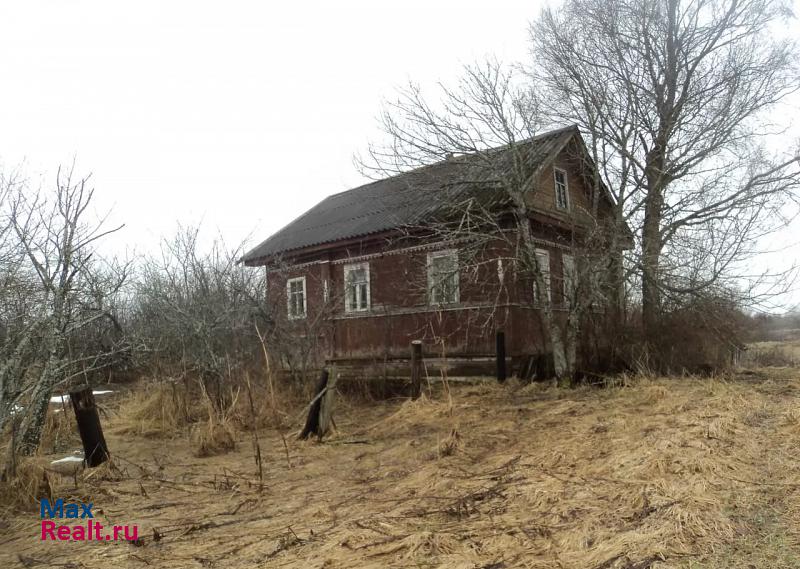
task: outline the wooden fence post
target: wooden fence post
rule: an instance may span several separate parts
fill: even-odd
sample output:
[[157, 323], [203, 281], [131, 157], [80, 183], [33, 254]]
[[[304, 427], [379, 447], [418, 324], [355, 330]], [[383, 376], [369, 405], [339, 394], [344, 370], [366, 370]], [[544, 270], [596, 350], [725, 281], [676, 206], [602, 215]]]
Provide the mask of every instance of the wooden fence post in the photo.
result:
[[411, 342], [411, 384], [412, 398], [419, 398], [421, 394], [422, 358], [422, 342], [419, 340], [415, 340]]
[[88, 467], [96, 467], [109, 459], [109, 453], [102, 429], [91, 386], [78, 391], [70, 392], [70, 398], [75, 414], [79, 432], [84, 449], [85, 460]]
[[496, 373], [497, 381], [501, 383], [506, 380], [506, 354], [505, 337], [503, 331], [498, 330], [496, 333]]
[[330, 375], [328, 370], [323, 367], [308, 413], [306, 422], [304, 427], [298, 438], [301, 439], [308, 439], [312, 434], [317, 436], [321, 440], [324, 435], [327, 434], [332, 423], [333, 390], [336, 379], [336, 370], [334, 366], [333, 371]]

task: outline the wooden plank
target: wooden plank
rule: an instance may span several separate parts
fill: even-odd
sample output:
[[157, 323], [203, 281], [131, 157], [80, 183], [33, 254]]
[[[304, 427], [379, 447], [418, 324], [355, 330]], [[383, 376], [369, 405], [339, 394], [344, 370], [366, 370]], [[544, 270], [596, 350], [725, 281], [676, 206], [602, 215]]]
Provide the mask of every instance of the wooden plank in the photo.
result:
[[422, 342], [419, 340], [415, 340], [411, 342], [411, 396], [415, 399], [420, 397], [421, 393], [422, 358]]

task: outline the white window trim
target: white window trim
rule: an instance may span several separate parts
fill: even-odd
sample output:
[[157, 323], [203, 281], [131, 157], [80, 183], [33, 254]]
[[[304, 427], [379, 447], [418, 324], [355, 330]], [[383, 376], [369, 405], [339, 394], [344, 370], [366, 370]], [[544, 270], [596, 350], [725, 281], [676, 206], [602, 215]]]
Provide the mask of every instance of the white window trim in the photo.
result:
[[[534, 250], [537, 257], [537, 261], [541, 266], [541, 257], [546, 257], [546, 267], [538, 267], [542, 274], [544, 280], [548, 303], [552, 302], [552, 289], [551, 282], [550, 259], [550, 251], [545, 249], [537, 249]], [[534, 277], [534, 304], [539, 305], [540, 303], [536, 293], [536, 281]]]
[[[307, 314], [307, 296], [306, 277], [304, 276], [292, 278], [287, 280], [286, 284], [287, 302], [287, 315], [289, 320], [298, 320], [305, 319]], [[297, 282], [302, 282], [303, 302], [303, 315], [293, 315], [291, 309], [292, 302], [291, 295], [291, 284]]]
[[[460, 303], [460, 269], [458, 253], [458, 249], [448, 249], [428, 253], [427, 258], [427, 286], [428, 304], [435, 306], [443, 306]], [[453, 302], [434, 302], [433, 297], [433, 291], [435, 283], [433, 281], [433, 258], [454, 257], [456, 266], [455, 293]]]
[[[569, 189], [568, 178], [566, 170], [560, 168], [554, 167], [554, 175], [553, 179], [554, 183], [554, 197], [555, 201], [556, 209], [563, 211], [569, 211], [571, 206]], [[564, 179], [564, 183], [566, 207], [560, 207], [558, 197], [558, 184], [556, 176], [559, 172], [563, 174]]]
[[[369, 311], [371, 307], [371, 281], [369, 263], [365, 263], [349, 264], [344, 266], [344, 273], [345, 301], [345, 313], [365, 312]], [[366, 276], [366, 307], [364, 308], [353, 307], [350, 301], [350, 297], [348, 289], [348, 274], [353, 271], [363, 269], [364, 269]]]

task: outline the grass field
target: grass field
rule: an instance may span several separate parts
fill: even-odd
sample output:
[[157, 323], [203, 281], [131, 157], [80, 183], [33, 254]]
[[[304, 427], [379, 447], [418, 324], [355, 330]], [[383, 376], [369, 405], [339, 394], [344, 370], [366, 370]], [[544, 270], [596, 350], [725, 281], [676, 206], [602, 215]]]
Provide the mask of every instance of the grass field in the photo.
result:
[[138, 524], [141, 543], [111, 542], [41, 542], [38, 510], [7, 510], [0, 521], [0, 567], [137, 568], [159, 567], [428, 568], [476, 569], [535, 568], [645, 569], [650, 567], [719, 568], [800, 568], [800, 369], [769, 367], [722, 379], [632, 379], [610, 388], [559, 389], [543, 385], [471, 385], [415, 401], [338, 403], [336, 434], [324, 442], [299, 442], [268, 428], [257, 432], [263, 455], [263, 482], [257, 479], [251, 433], [238, 432], [236, 449], [224, 454], [197, 459], [187, 431], [179, 429], [167, 437], [115, 433], [125, 420], [125, 405], [107, 419], [108, 441], [119, 471], [103, 468], [71, 478], [51, 475], [54, 496], [93, 501], [103, 523]]

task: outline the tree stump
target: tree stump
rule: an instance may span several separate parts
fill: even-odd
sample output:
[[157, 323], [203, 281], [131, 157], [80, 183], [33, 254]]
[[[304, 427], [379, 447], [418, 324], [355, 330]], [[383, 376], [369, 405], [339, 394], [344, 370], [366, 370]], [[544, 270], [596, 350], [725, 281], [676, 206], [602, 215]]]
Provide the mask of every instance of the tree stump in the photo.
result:
[[336, 376], [335, 367], [330, 375], [327, 369], [323, 369], [315, 391], [304, 428], [298, 438], [301, 439], [306, 439], [315, 434], [320, 440], [328, 433], [333, 422], [332, 415], [333, 410]]
[[98, 411], [95, 402], [91, 386], [79, 391], [70, 392], [70, 398], [75, 414], [79, 432], [84, 449], [85, 460], [88, 467], [96, 467], [109, 459], [109, 452], [103, 434]]

